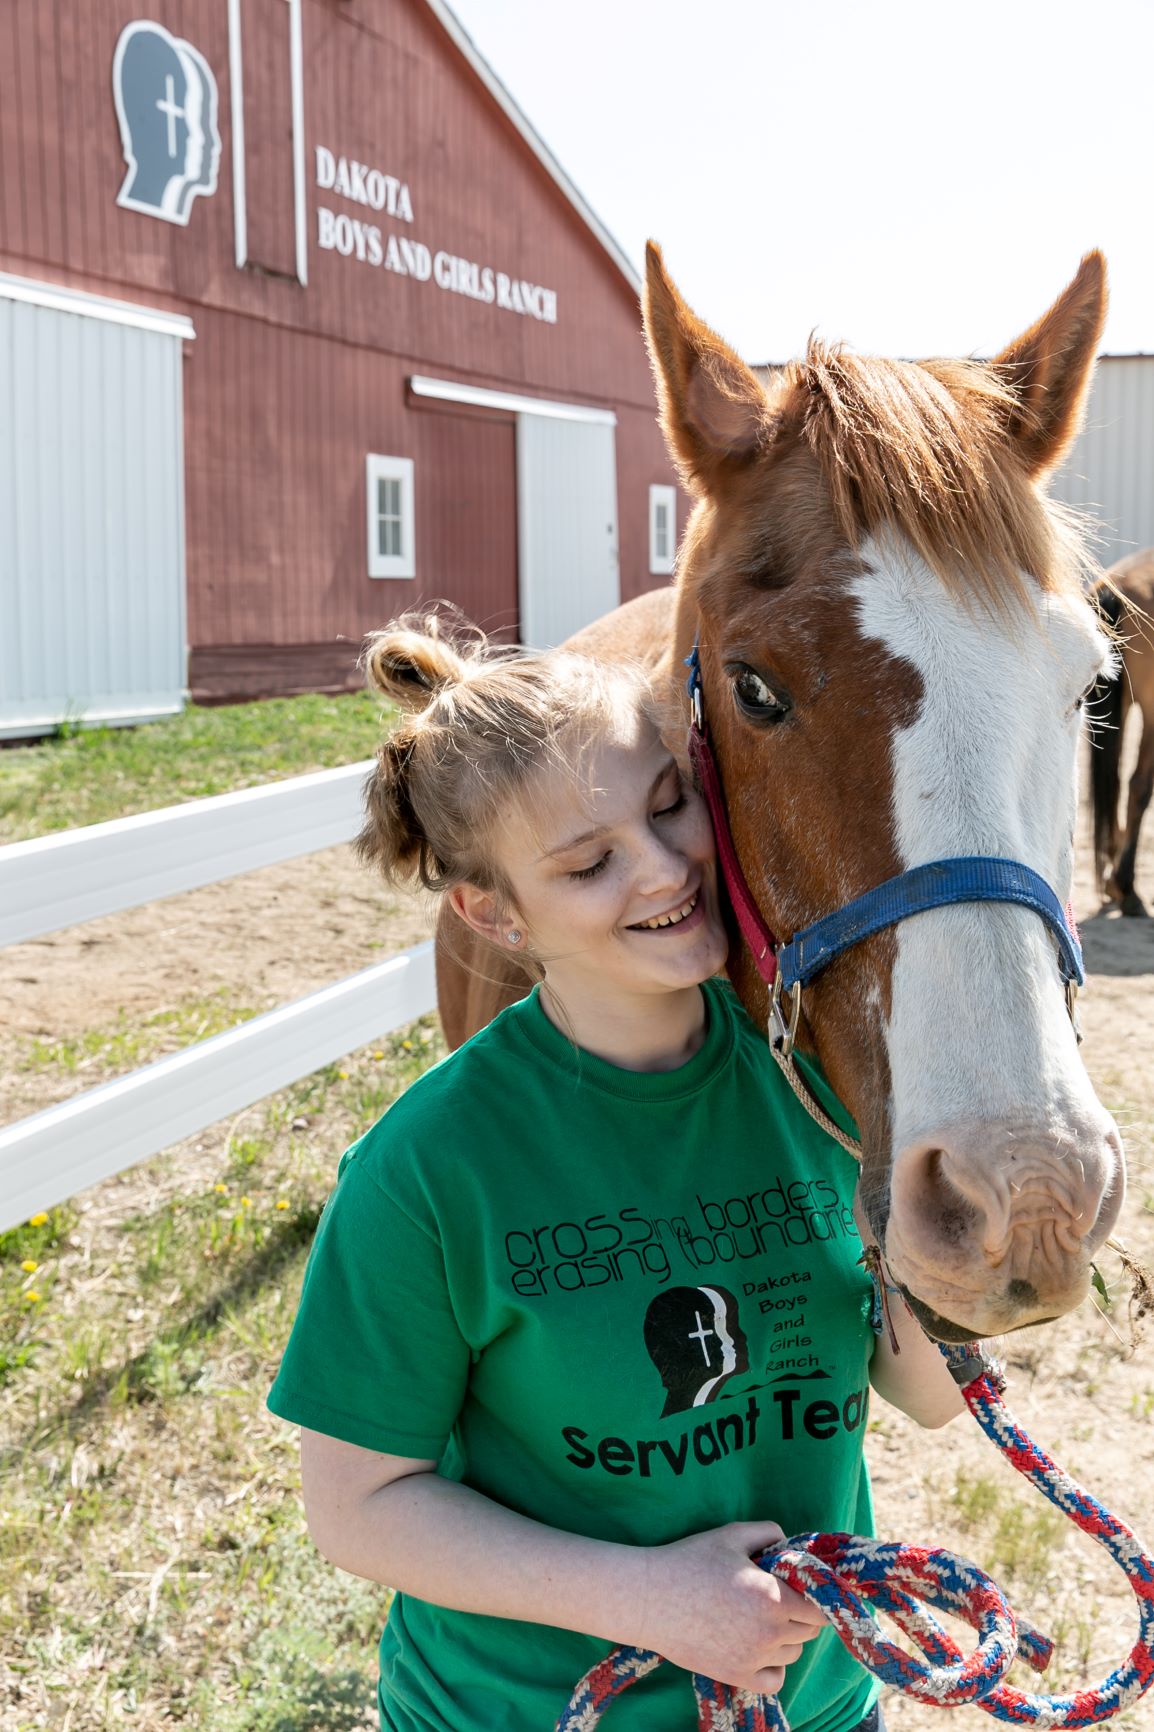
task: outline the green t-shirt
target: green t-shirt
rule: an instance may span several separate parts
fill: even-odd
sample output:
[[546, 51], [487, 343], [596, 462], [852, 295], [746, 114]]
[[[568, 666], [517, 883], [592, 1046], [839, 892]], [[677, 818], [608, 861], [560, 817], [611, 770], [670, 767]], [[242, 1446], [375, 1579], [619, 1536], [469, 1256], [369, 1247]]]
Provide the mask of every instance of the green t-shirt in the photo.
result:
[[[632, 1073], [578, 1050], [548, 1021], [535, 991], [413, 1085], [344, 1157], [307, 1266], [299, 1312], [268, 1406], [285, 1419], [376, 1451], [439, 1461], [438, 1471], [525, 1515], [566, 1531], [639, 1545], [661, 1544], [735, 1520], [776, 1520], [788, 1535], [817, 1529], [872, 1533], [872, 1508], [862, 1450], [868, 1401], [870, 1287], [851, 1211], [856, 1165], [808, 1116], [777, 1071], [758, 1032], [728, 987], [707, 983], [705, 1041], [688, 1063], [668, 1073]], [[608, 1651], [604, 1642], [575, 1632], [452, 1611], [396, 1594], [380, 1644], [380, 1713], [384, 1732], [551, 1732], [579, 1677]], [[877, 1692], [831, 1631], [822, 1633], [787, 1670], [782, 1700], [794, 1732], [850, 1732]], [[609, 1712], [617, 1732], [691, 1732], [697, 1720], [689, 1676], [667, 1664], [631, 1688]]]

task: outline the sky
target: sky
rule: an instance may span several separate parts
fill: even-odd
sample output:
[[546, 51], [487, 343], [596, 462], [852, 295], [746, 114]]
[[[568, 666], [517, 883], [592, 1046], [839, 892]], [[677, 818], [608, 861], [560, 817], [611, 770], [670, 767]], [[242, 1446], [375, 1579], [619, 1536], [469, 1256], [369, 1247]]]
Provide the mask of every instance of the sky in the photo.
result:
[[679, 287], [698, 312], [750, 361], [783, 360], [801, 351], [811, 328], [867, 351], [908, 356], [995, 352], [1036, 319], [1071, 278], [1084, 251], [1101, 246], [1110, 267], [1112, 293], [1105, 352], [1154, 352], [1154, 0], [662, 0], [448, 0], [472, 39], [607, 228], [641, 269], [646, 237], [657, 238]]

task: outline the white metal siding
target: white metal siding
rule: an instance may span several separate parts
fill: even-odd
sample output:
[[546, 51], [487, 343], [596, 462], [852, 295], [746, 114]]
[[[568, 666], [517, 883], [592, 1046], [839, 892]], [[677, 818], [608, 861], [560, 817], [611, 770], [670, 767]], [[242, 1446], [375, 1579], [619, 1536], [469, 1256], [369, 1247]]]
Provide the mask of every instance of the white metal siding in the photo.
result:
[[35, 733], [68, 717], [117, 722], [177, 712], [184, 702], [186, 654], [183, 498], [181, 338], [176, 334], [0, 295], [0, 737]]
[[617, 606], [620, 599], [614, 426], [521, 413], [517, 430], [518, 532], [521, 640], [534, 648], [552, 648], [585, 625]]
[[1055, 477], [1051, 489], [1058, 498], [1088, 510], [1101, 525], [1099, 556], [1107, 566], [1139, 548], [1154, 545], [1154, 356], [1105, 357], [1098, 362], [1085, 425], [1066, 464]]

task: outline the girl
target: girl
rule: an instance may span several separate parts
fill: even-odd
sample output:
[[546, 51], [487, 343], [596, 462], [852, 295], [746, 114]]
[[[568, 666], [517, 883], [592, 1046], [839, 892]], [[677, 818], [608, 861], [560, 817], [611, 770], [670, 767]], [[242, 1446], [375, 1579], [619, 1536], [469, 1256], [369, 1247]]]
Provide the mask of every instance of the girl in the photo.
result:
[[368, 664], [376, 685], [410, 712], [381, 748], [360, 849], [394, 880], [419, 878], [490, 942], [532, 960], [539, 985], [414, 1085], [344, 1157], [307, 1269], [299, 1314], [268, 1405], [302, 1427], [302, 1481], [310, 1535], [334, 1565], [397, 1589], [380, 1645], [379, 1710], [384, 1732], [550, 1732], [581, 1675], [616, 1642], [655, 1650], [671, 1660], [610, 1709], [617, 1732], [689, 1732], [696, 1714], [686, 1669], [781, 1699], [795, 1732], [847, 1732], [880, 1726], [873, 1685], [808, 1603], [750, 1562], [781, 1535], [813, 1529], [873, 1531], [862, 1449], [870, 1384], [927, 1425], [941, 1424], [962, 1406], [940, 1357], [907, 1319], [899, 1358], [875, 1340], [853, 1206], [855, 1164], [801, 1109], [719, 971], [727, 956], [708, 815], [661, 739], [653, 697], [639, 674], [570, 655], [501, 660], [401, 624], [373, 639]]

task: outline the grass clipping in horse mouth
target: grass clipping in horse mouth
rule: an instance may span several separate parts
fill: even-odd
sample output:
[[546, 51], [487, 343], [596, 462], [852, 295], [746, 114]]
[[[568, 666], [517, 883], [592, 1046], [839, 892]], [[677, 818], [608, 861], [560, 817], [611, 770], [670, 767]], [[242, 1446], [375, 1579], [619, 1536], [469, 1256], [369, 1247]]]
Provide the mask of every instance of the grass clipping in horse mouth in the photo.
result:
[[[1148, 1267], [1117, 1239], [1107, 1238], [1106, 1246], [1117, 1255], [1131, 1287], [1128, 1312], [1131, 1334], [1131, 1350], [1138, 1345], [1142, 1337], [1144, 1321], [1154, 1313], [1154, 1277]], [[1110, 1302], [1107, 1286], [1097, 1266], [1093, 1265], [1093, 1284], [1108, 1306]]]

